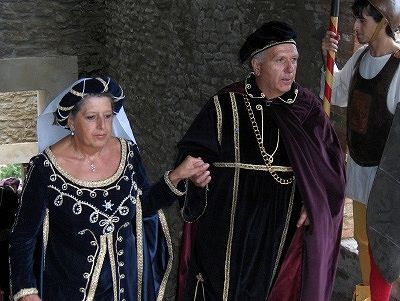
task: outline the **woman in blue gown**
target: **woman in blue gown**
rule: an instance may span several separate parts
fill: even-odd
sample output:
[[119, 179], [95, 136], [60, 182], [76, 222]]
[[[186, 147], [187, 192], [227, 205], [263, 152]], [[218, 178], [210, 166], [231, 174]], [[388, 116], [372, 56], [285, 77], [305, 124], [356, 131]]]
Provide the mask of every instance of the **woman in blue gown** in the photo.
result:
[[[122, 107], [123, 91], [112, 78], [86, 78], [75, 83], [52, 102], [38, 121], [38, 131], [40, 154], [31, 159], [20, 201], [19, 211], [11, 234], [10, 253], [11, 295], [14, 300], [94, 300], [98, 301], [125, 300], [157, 300], [162, 298], [171, 267], [172, 253], [171, 241], [166, 220], [160, 208], [170, 205], [182, 194], [176, 187], [181, 180], [191, 178], [201, 186], [205, 186], [210, 179], [207, 165], [199, 158], [188, 157], [181, 165], [171, 171], [167, 171], [154, 185], [150, 185], [136, 144]], [[56, 126], [51, 120], [54, 111]]]

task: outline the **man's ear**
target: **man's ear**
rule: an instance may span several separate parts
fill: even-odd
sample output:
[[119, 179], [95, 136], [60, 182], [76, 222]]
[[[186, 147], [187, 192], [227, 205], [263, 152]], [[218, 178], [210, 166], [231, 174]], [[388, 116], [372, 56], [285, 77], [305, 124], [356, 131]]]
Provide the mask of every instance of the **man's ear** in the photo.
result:
[[254, 72], [256, 76], [259, 76], [260, 74], [260, 65], [261, 65], [259, 60], [255, 58], [252, 58], [250, 62], [251, 67], [253, 72]]

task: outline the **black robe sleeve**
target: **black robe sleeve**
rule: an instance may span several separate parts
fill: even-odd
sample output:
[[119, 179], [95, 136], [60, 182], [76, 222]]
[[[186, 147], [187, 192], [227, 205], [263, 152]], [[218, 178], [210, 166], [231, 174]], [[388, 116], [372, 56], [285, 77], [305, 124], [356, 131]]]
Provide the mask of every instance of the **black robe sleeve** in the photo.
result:
[[213, 98], [207, 102], [207, 103], [196, 117], [181, 141], [178, 143], [179, 155], [177, 163], [181, 163], [188, 154], [195, 157], [200, 157], [205, 161], [211, 163], [218, 157], [220, 150], [220, 145], [218, 141], [217, 116]]
[[[196, 117], [186, 133], [182, 139], [178, 144], [179, 153], [176, 165], [183, 161], [187, 155], [201, 158], [206, 162], [211, 164], [216, 161], [220, 153], [220, 144], [218, 140], [217, 115], [215, 107], [214, 99], [210, 99]], [[189, 221], [192, 222], [201, 216], [205, 209], [207, 200], [207, 188], [200, 188], [195, 186], [191, 181], [187, 181], [185, 189], [186, 189], [186, 193], [185, 197], [180, 199], [180, 206], [183, 207], [182, 213], [185, 221]], [[190, 206], [187, 205], [190, 199]], [[212, 177], [212, 166], [211, 169], [210, 167]]]
[[41, 181], [44, 161], [42, 155], [35, 157], [31, 160], [20, 199], [20, 204], [15, 223], [12, 230], [10, 238], [10, 250], [9, 248], [10, 260], [11, 294], [13, 297], [17, 294], [21, 296], [38, 293], [39, 284], [34, 272], [34, 253], [37, 239], [41, 231], [46, 213], [47, 203], [48, 201], [45, 186]]
[[137, 146], [134, 146], [134, 158], [136, 158], [134, 164], [134, 169], [138, 176], [138, 184], [143, 190], [142, 205], [142, 209], [143, 217], [147, 217], [156, 214], [159, 209], [164, 208], [170, 206], [173, 202], [177, 200], [177, 196], [168, 186], [163, 176], [156, 182], [152, 185], [150, 184]]

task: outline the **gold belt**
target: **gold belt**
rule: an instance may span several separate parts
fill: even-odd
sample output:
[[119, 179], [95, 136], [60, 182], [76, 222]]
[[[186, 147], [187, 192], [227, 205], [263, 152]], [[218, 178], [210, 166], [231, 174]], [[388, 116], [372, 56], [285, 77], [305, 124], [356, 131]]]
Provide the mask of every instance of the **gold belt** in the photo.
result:
[[252, 170], [264, 171], [271, 172], [269, 171], [282, 172], [293, 172], [293, 171], [292, 167], [280, 166], [270, 166], [250, 164], [241, 163], [237, 163], [231, 162], [233, 163], [223, 162], [216, 162], [212, 164], [216, 167], [219, 167], [236, 168]]

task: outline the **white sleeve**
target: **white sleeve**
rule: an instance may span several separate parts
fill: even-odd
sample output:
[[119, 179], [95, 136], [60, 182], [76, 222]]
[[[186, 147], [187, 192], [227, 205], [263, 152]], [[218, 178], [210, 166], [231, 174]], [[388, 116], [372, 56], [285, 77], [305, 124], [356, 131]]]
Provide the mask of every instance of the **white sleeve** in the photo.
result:
[[[332, 93], [331, 104], [336, 105], [342, 107], [346, 107], [348, 102], [348, 95], [355, 64], [359, 56], [364, 50], [366, 46], [363, 46], [354, 53], [346, 63], [340, 71], [335, 64], [334, 68], [333, 79]], [[321, 82], [320, 97], [323, 98], [325, 81], [325, 71], [321, 75]]]
[[393, 78], [389, 89], [387, 101], [388, 110], [393, 114], [394, 114], [397, 105], [400, 101], [400, 64]]

